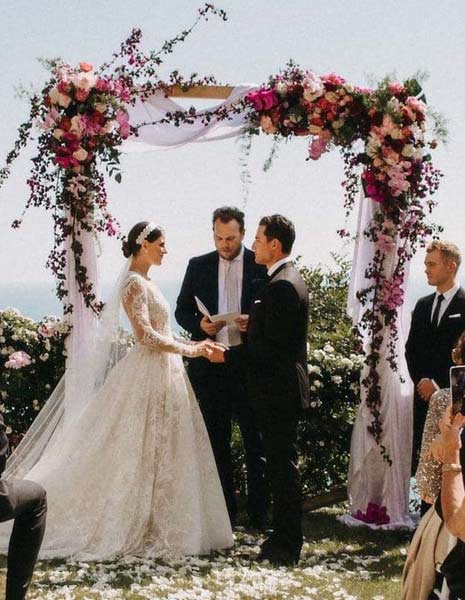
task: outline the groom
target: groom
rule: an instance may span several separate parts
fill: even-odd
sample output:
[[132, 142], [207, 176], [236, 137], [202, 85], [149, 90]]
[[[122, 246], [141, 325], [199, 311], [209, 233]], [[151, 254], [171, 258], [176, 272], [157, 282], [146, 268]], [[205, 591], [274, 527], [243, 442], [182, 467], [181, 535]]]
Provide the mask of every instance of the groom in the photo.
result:
[[242, 327], [247, 333], [246, 346], [227, 350], [215, 349], [209, 360], [229, 365], [241, 362], [247, 365], [249, 387], [258, 418], [264, 444], [270, 485], [273, 498], [273, 533], [262, 545], [259, 559], [266, 560], [278, 565], [297, 564], [303, 542], [301, 522], [302, 512], [301, 491], [296, 444], [298, 422], [302, 407], [309, 407], [309, 387], [306, 352], [308, 319], [308, 290], [298, 270], [293, 266], [290, 256], [295, 236], [293, 223], [280, 214], [261, 218], [253, 246], [256, 263], [267, 266], [268, 283], [255, 298], [250, 309], [248, 324]]

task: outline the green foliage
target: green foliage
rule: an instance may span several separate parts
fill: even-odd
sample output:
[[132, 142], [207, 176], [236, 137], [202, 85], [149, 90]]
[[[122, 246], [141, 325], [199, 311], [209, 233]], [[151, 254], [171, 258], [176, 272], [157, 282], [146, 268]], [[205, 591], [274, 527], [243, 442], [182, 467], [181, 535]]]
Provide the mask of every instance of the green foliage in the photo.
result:
[[[65, 365], [64, 339], [69, 327], [55, 317], [48, 317], [38, 323], [24, 316], [14, 309], [7, 309], [0, 312], [0, 411], [4, 413], [12, 446], [16, 445], [20, 438], [27, 430], [63, 374]], [[7, 367], [10, 355], [19, 351], [25, 352], [30, 359], [30, 364], [17, 369]]]

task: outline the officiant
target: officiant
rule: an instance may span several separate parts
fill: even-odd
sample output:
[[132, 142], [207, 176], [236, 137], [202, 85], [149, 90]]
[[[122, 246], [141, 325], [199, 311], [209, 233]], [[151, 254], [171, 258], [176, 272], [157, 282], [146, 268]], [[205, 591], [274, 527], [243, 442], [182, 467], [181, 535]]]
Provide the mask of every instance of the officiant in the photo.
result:
[[[233, 322], [213, 321], [201, 313], [196, 302], [196, 297], [204, 304], [211, 316], [228, 313], [248, 314], [251, 303], [256, 294], [265, 283], [266, 269], [255, 263], [254, 253], [243, 245], [245, 230], [243, 212], [234, 207], [221, 207], [214, 211], [212, 220], [215, 251], [190, 259], [177, 301], [175, 316], [178, 324], [191, 334], [193, 340], [201, 340], [209, 337], [230, 347], [242, 344], [243, 340], [237, 324]], [[189, 362], [188, 371], [189, 377], [199, 402], [210, 438], [232, 526], [237, 522], [237, 507], [231, 448], [232, 422], [233, 418], [237, 420], [244, 445], [247, 474], [247, 510], [250, 527], [261, 529], [267, 528], [267, 494], [265, 480], [265, 461], [262, 443], [254, 412], [248, 398], [245, 368], [211, 363], [204, 358]]]

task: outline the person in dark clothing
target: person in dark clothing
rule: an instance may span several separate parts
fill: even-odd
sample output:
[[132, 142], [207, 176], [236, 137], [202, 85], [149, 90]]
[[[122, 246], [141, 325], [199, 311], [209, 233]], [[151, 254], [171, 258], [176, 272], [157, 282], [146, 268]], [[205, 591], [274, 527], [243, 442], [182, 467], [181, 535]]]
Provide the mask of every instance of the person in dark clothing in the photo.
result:
[[[6, 593], [6, 600], [24, 600], [30, 584], [45, 530], [47, 506], [45, 490], [37, 483], [26, 480], [11, 480], [0, 478], [0, 523], [13, 519], [14, 523], [9, 544], [7, 562]], [[0, 476], [5, 468], [9, 447], [3, 416], [0, 413]]]
[[289, 565], [298, 563], [303, 542], [302, 529], [302, 502], [296, 443], [297, 439], [297, 425], [302, 412], [309, 404], [309, 384], [307, 366], [308, 290], [300, 274], [293, 264], [290, 255], [295, 237], [294, 225], [280, 214], [261, 218], [253, 246], [256, 262], [267, 266], [268, 281], [252, 302], [249, 318], [242, 326], [246, 336], [245, 346], [225, 350], [215, 349], [208, 359], [229, 365], [246, 364], [251, 397], [258, 416], [259, 427], [263, 437], [268, 474], [273, 502], [273, 532], [262, 544], [259, 560], [268, 560], [275, 565]]

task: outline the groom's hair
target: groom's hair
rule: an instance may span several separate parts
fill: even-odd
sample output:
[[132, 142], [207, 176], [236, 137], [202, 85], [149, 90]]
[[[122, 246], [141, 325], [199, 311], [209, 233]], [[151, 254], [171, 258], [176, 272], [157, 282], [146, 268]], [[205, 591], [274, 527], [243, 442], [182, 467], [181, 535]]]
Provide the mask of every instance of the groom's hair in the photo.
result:
[[238, 222], [241, 232], [244, 232], [244, 226], [245, 228], [244, 219], [245, 215], [242, 211], [235, 207], [228, 206], [224, 206], [216, 209], [213, 213], [212, 222], [213, 226], [218, 219], [224, 224], [228, 223], [232, 220], [236, 220]]
[[269, 242], [272, 239], [276, 239], [281, 242], [282, 248], [282, 252], [285, 254], [290, 254], [295, 238], [295, 229], [293, 223], [282, 215], [277, 214], [263, 217], [259, 222], [259, 226], [264, 226], [264, 234]]

